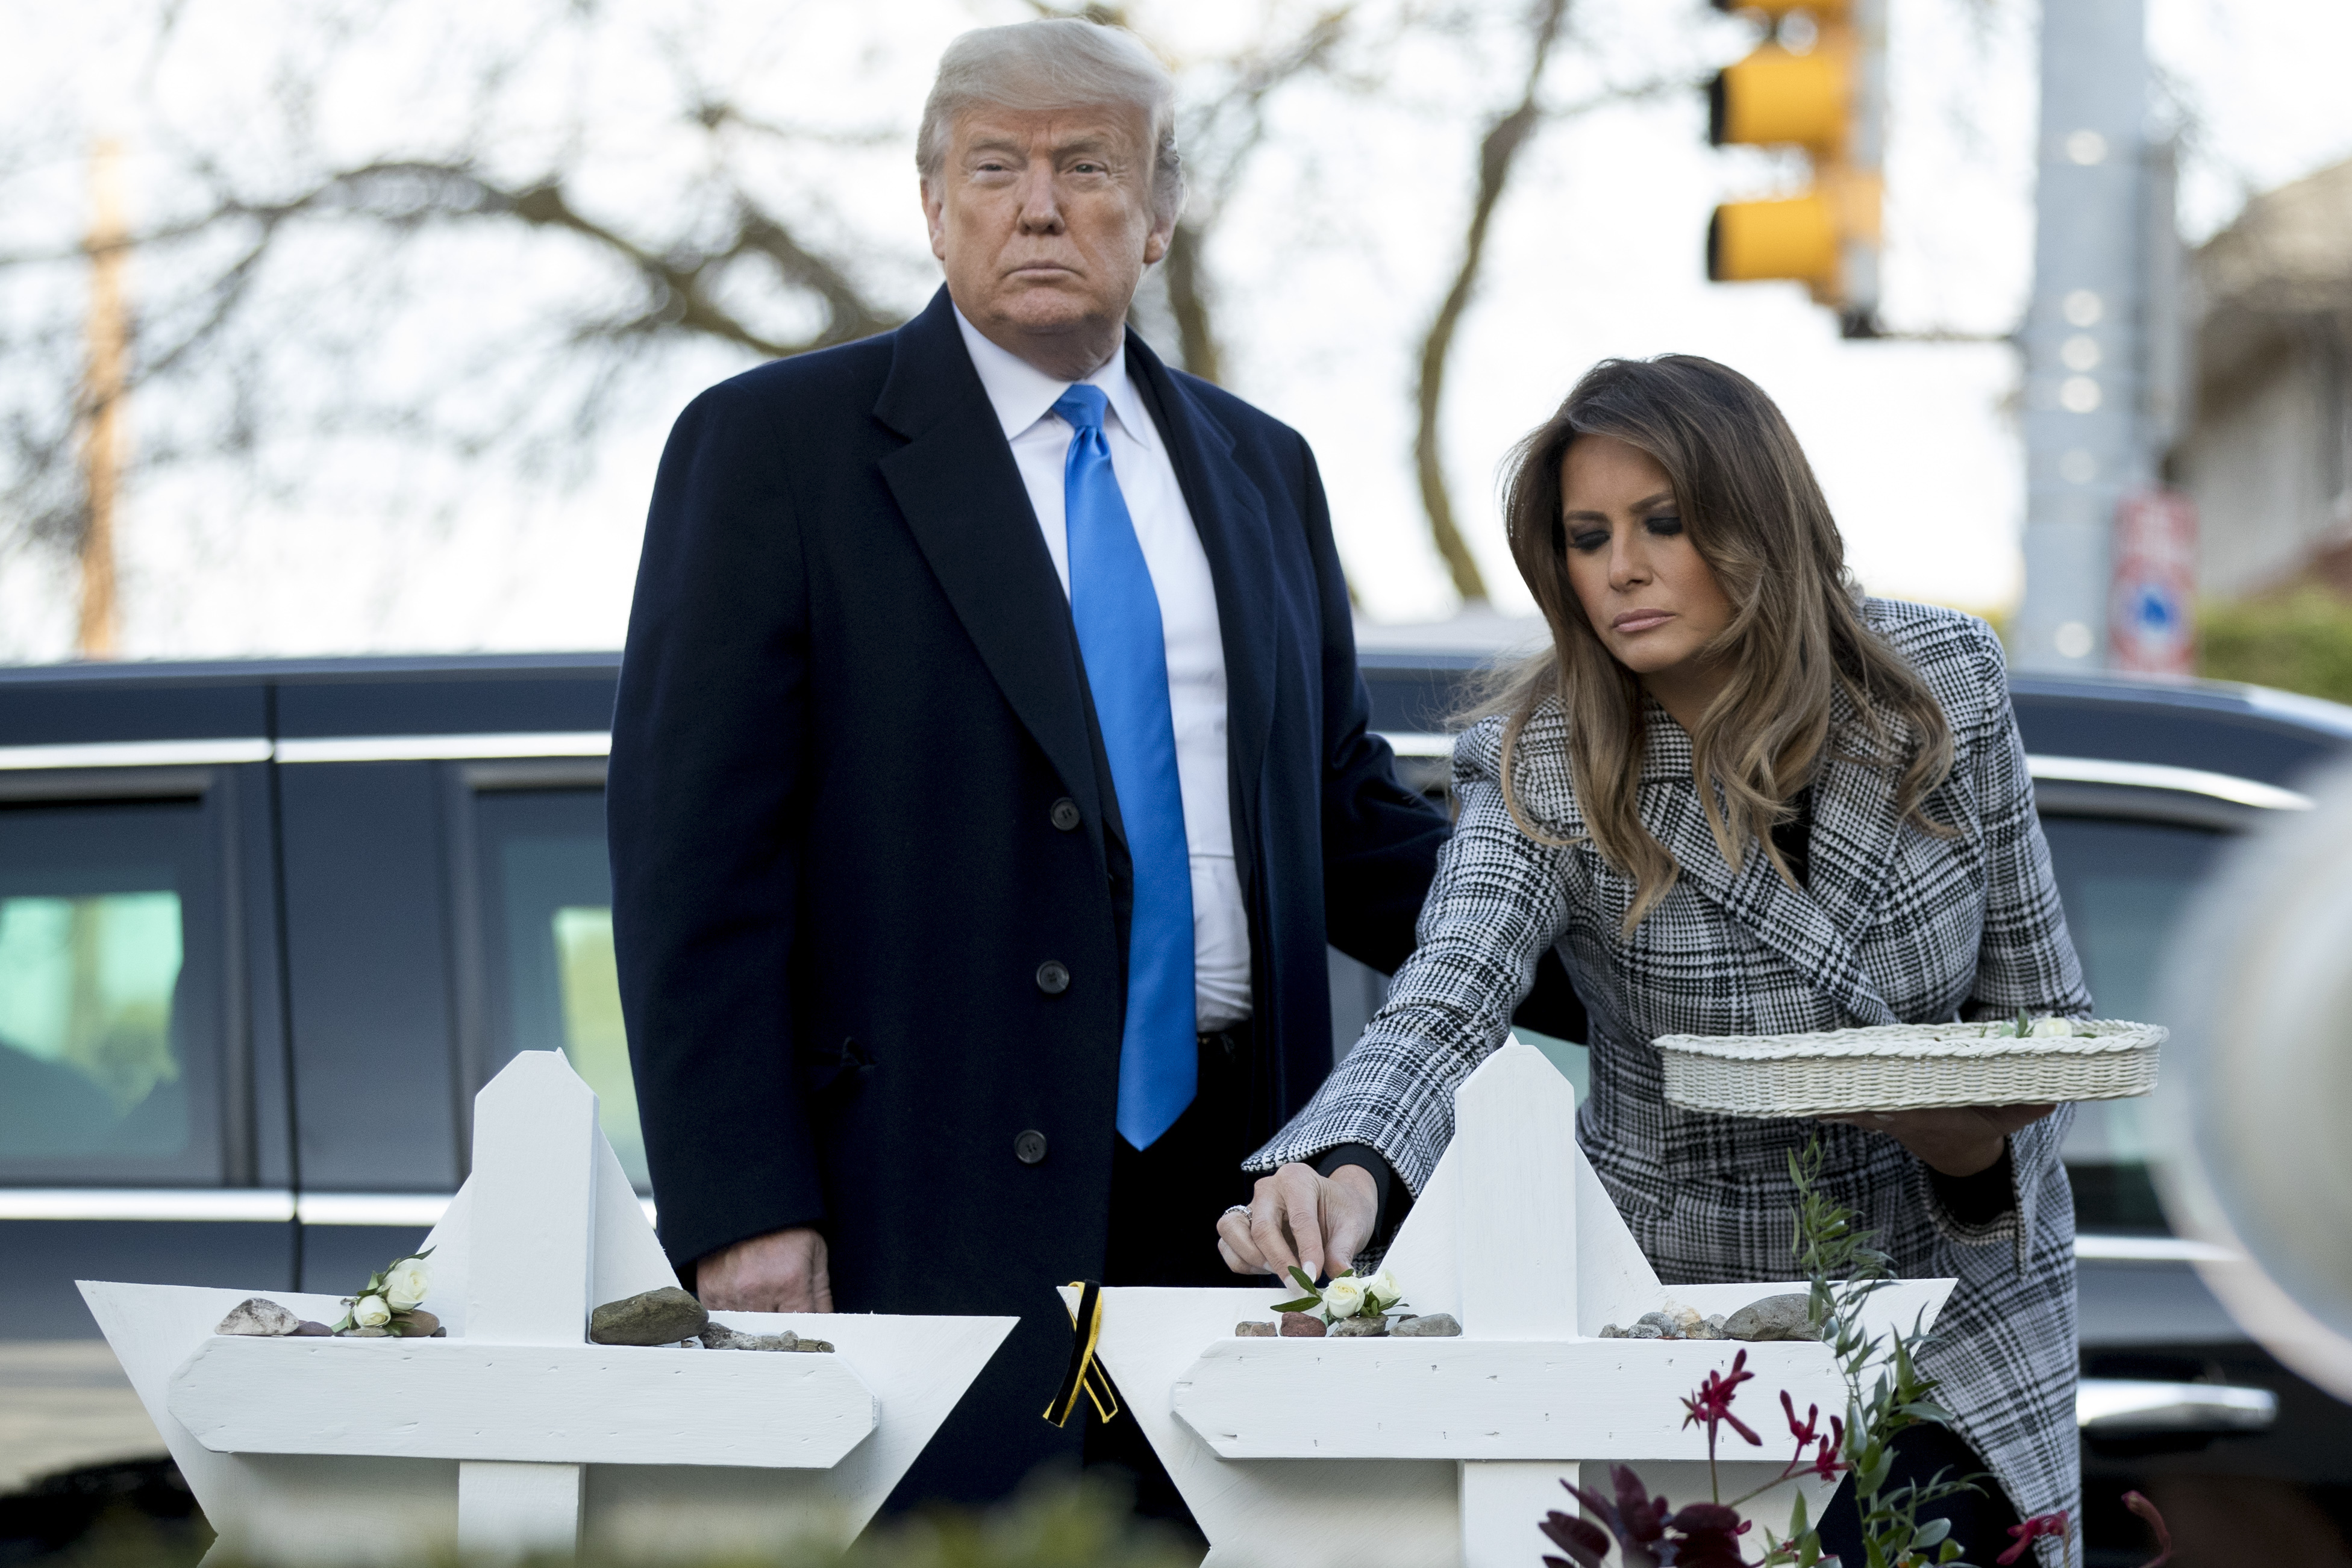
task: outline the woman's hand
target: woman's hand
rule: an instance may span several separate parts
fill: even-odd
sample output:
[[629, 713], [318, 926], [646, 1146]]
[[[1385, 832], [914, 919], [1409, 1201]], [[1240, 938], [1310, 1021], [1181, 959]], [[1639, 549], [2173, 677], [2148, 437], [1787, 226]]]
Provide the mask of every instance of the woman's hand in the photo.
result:
[[1218, 1249], [1231, 1270], [1236, 1273], [1282, 1275], [1295, 1264], [1316, 1281], [1348, 1270], [1357, 1251], [1370, 1239], [1377, 1217], [1378, 1193], [1371, 1175], [1359, 1166], [1345, 1166], [1327, 1178], [1307, 1165], [1293, 1162], [1257, 1180], [1249, 1209], [1231, 1209], [1217, 1222]]
[[1879, 1113], [1866, 1112], [1819, 1119], [1888, 1134], [1943, 1176], [1957, 1178], [1978, 1175], [2000, 1160], [2007, 1136], [2053, 1113], [2054, 1104], [2020, 1105], [1949, 1107]]

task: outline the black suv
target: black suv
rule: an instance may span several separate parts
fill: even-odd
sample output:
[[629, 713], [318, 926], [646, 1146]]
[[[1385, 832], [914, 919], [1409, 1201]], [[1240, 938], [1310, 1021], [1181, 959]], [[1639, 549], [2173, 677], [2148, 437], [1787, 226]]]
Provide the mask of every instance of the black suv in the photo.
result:
[[[86, 1364], [95, 1331], [71, 1283], [87, 1277], [341, 1292], [419, 1239], [464, 1176], [472, 1093], [517, 1050], [562, 1049], [601, 1096], [605, 1132], [642, 1190], [646, 1177], [615, 986], [601, 793], [618, 656], [603, 653], [34, 668], [0, 671], [0, 1382], [40, 1385], [46, 1366]], [[2310, 1562], [2345, 1550], [2332, 1525], [2352, 1501], [2352, 1414], [2249, 1343], [2196, 1278], [2197, 1247], [2168, 1234], [2148, 1182], [2138, 1104], [2084, 1106], [2069, 1150], [2079, 1213], [2088, 1563], [2137, 1563], [2140, 1530], [2116, 1500], [2127, 1485], [2150, 1492], [2177, 1520], [2187, 1552], [2200, 1530], [2224, 1530], [2236, 1551], [2281, 1528]], [[2072, 930], [2104, 1015], [2151, 1019], [2163, 940], [2229, 839], [2272, 812], [2303, 808], [2297, 778], [2352, 747], [2352, 710], [2253, 688], [2017, 679], [2013, 688]], [[1485, 654], [1386, 645], [1362, 654], [1376, 718], [1418, 786], [1444, 792], [1444, 722]], [[1334, 954], [1335, 1051], [1345, 1052], [1379, 997], [1380, 978]], [[40, 1467], [0, 1455], [0, 1492]], [[1582, 1048], [1538, 1040], [1575, 1077]]]

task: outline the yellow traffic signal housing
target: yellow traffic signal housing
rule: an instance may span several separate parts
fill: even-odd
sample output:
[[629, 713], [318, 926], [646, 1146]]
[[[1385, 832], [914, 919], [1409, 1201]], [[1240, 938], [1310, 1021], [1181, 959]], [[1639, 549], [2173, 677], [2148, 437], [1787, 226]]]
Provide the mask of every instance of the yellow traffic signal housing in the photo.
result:
[[1853, 66], [1851, 51], [1824, 45], [1802, 55], [1769, 42], [1717, 75], [1710, 85], [1710, 145], [1798, 145], [1822, 159], [1839, 157], [1846, 144], [1852, 115]]
[[1707, 238], [1707, 277], [1714, 282], [1790, 280], [1804, 282], [1817, 303], [1842, 308], [1851, 306], [1850, 275], [1854, 247], [1876, 248], [1880, 238], [1881, 187], [1877, 175], [1832, 165], [1818, 171], [1815, 187], [1791, 198], [1725, 204], [1714, 210]]
[[1819, 191], [1810, 191], [1794, 198], [1727, 204], [1715, 208], [1707, 236], [1707, 277], [1713, 282], [1792, 280], [1806, 282], [1817, 298], [1837, 288], [1841, 267], [1840, 239], [1831, 204]]
[[1761, 13], [1776, 25], [1793, 13], [1804, 13], [1820, 25], [1847, 21], [1852, 8], [1852, 0], [1711, 0], [1716, 10], [1726, 12], [1751, 11]]
[[[1805, 152], [1813, 164], [1812, 187], [1789, 198], [1726, 204], [1714, 211], [1707, 239], [1707, 274], [1712, 282], [1791, 280], [1805, 283], [1816, 302], [1838, 308], [1849, 336], [1874, 333], [1882, 205], [1881, 148], [1884, 127], [1884, 0], [1714, 0], [1718, 9], [1762, 12], [1775, 36], [1716, 76], [1709, 87], [1709, 143], [1790, 147]], [[1799, 12], [1811, 21], [1812, 46], [1800, 53], [1780, 43], [1789, 18]]]

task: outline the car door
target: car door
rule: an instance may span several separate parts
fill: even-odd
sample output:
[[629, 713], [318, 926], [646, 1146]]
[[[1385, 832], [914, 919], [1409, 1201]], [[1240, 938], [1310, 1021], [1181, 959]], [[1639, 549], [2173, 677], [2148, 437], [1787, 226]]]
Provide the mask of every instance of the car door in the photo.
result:
[[0, 1338], [50, 1341], [96, 1335], [72, 1281], [102, 1279], [284, 1289], [293, 1283], [293, 1244], [270, 872], [266, 740], [258, 737], [175, 742], [95, 742], [0, 747]]
[[[2121, 1507], [2125, 1490], [2144, 1490], [2186, 1520], [2183, 1542], [2204, 1547], [2209, 1510], [2240, 1498], [2273, 1528], [2352, 1484], [2352, 1413], [2253, 1345], [2199, 1278], [2193, 1264], [2209, 1249], [2169, 1232], [2148, 1167], [2160, 1153], [2145, 1100], [2081, 1104], [2064, 1152], [2076, 1204], [2086, 1545], [2095, 1549], [2137, 1543], [2142, 1529]], [[2235, 837], [2273, 810], [2296, 809], [2291, 790], [2228, 776], [2079, 758], [2036, 758], [2037, 797], [2072, 936], [2100, 1015], [2164, 1023], [2165, 959], [2176, 929]]]

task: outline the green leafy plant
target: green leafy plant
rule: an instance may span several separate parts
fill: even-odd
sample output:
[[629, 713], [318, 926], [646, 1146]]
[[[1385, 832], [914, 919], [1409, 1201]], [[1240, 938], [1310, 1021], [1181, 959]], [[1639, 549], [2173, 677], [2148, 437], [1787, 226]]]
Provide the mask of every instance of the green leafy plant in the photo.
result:
[[2246, 600], [2206, 602], [2198, 609], [2198, 674], [2210, 678], [2250, 683], [2343, 702], [2352, 702], [2352, 602], [2325, 589], [2312, 585], [2291, 592]]
[[[1853, 1568], [1903, 1568], [1911, 1564], [1956, 1563], [1961, 1554], [1944, 1520], [1919, 1521], [1920, 1508], [1962, 1491], [1976, 1490], [1973, 1479], [1939, 1471], [1927, 1482], [1890, 1486], [1895, 1437], [1911, 1427], [1949, 1420], [1932, 1397], [1935, 1383], [1917, 1368], [1917, 1353], [1934, 1342], [1922, 1327], [1879, 1336], [1862, 1328], [1860, 1312], [1870, 1297], [1894, 1281], [1891, 1259], [1874, 1247], [1874, 1234], [1858, 1227], [1854, 1213], [1821, 1191], [1823, 1145], [1814, 1137], [1801, 1153], [1790, 1153], [1787, 1167], [1797, 1196], [1794, 1253], [1809, 1282], [1809, 1320], [1837, 1361], [1848, 1395], [1842, 1461], [1853, 1478], [1866, 1563]], [[1767, 1559], [1805, 1565], [1822, 1562], [1817, 1522], [1808, 1523], [1801, 1498], [1784, 1555]], [[2021, 1023], [2030, 1034], [2031, 1023], [2021, 1010]]]
[[[1613, 1540], [1624, 1568], [1748, 1568], [1738, 1540], [1749, 1528], [1738, 1511], [1757, 1497], [1804, 1476], [1851, 1475], [1862, 1524], [1865, 1563], [1840, 1568], [1919, 1568], [1961, 1563], [1961, 1549], [1948, 1538], [1948, 1521], [1918, 1519], [1922, 1507], [1975, 1486], [1941, 1471], [1926, 1483], [1892, 1484], [1895, 1437], [1911, 1426], [1947, 1420], [1916, 1357], [1933, 1339], [1923, 1328], [1876, 1335], [1863, 1329], [1860, 1313], [1870, 1297], [1895, 1281], [1891, 1261], [1850, 1209], [1826, 1196], [1820, 1185], [1825, 1153], [1817, 1138], [1789, 1160], [1789, 1173], [1796, 1193], [1794, 1252], [1808, 1284], [1808, 1321], [1836, 1359], [1847, 1393], [1847, 1410], [1822, 1432], [1817, 1406], [1800, 1419], [1785, 1389], [1781, 1396], [1795, 1449], [1778, 1477], [1727, 1504], [1713, 1486], [1714, 1500], [1673, 1511], [1663, 1497], [1652, 1498], [1633, 1469], [1613, 1466], [1612, 1497], [1564, 1484], [1586, 1511], [1584, 1519], [1552, 1511], [1540, 1527], [1569, 1556], [1545, 1558], [1549, 1568], [1599, 1568]], [[1685, 1402], [1685, 1424], [1706, 1425], [1712, 1480], [1718, 1427], [1727, 1424], [1751, 1446], [1763, 1439], [1731, 1410], [1738, 1387], [1750, 1379], [1743, 1349], [1727, 1372], [1712, 1374]], [[1762, 1564], [1815, 1565], [1840, 1562], [1822, 1553], [1818, 1521], [1811, 1519], [1801, 1493], [1785, 1539], [1768, 1533]]]

